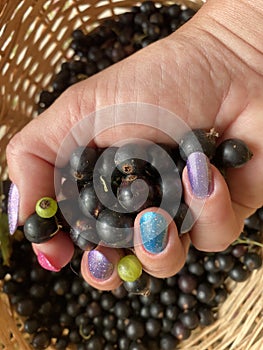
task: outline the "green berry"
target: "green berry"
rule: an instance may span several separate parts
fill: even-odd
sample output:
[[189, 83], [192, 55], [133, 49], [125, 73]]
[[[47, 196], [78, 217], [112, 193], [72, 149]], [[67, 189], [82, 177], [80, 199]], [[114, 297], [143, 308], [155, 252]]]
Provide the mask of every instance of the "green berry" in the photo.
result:
[[119, 276], [123, 281], [129, 282], [133, 282], [136, 280], [141, 276], [142, 272], [142, 267], [141, 263], [138, 258], [134, 255], [127, 255], [120, 260], [117, 267]]
[[56, 214], [58, 206], [56, 201], [53, 199], [49, 197], [42, 197], [36, 204], [36, 209], [35, 207], [36, 212], [40, 217], [45, 218], [50, 218], [54, 216]]

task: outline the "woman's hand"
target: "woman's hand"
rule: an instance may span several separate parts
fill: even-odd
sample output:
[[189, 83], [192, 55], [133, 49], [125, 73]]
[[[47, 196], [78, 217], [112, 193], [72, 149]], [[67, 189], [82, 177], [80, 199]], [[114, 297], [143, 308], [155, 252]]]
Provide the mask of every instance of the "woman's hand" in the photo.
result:
[[[55, 196], [54, 181], [54, 167], [61, 142], [75, 125], [95, 111], [114, 104], [145, 103], [163, 108], [181, 118], [190, 128], [215, 129], [220, 133], [220, 140], [232, 137], [243, 139], [249, 146], [254, 156], [243, 168], [229, 170], [227, 174], [227, 184], [218, 170], [205, 159], [200, 159], [201, 175], [194, 172], [196, 159], [192, 159], [183, 173], [184, 198], [196, 216], [196, 223], [190, 232], [179, 237], [176, 226], [167, 213], [163, 211], [156, 212], [156, 208], [149, 208], [138, 215], [135, 222], [135, 251], [145, 270], [156, 277], [167, 277], [176, 273], [184, 264], [190, 241], [199, 249], [209, 251], [223, 251], [241, 232], [244, 219], [263, 204], [263, 143], [262, 139], [263, 119], [263, 40], [261, 30], [263, 23], [263, 12], [253, 8], [253, 2], [238, 1], [235, 9], [231, 8], [232, 1], [216, 1], [210, 0], [192, 19], [173, 35], [153, 44], [102, 72], [71, 87], [58, 98], [51, 107], [31, 122], [12, 139], [7, 148], [9, 175], [15, 186], [13, 198], [19, 192], [19, 209], [13, 206], [12, 215], [13, 229], [17, 223], [22, 224], [33, 211], [38, 199], [45, 196]], [[99, 289], [112, 290], [121, 283], [115, 267], [124, 251], [100, 246], [95, 253], [84, 252], [82, 262], [82, 275], [89, 283]], [[74, 245], [63, 231], [48, 242], [33, 246], [41, 266], [57, 272], [71, 260]], [[123, 135], [136, 138], [147, 138], [155, 142], [164, 141], [162, 131], [139, 125], [135, 128], [125, 125], [112, 128], [93, 138], [94, 146], [106, 147], [117, 141], [124, 139]], [[140, 243], [146, 234], [142, 224], [150, 217], [164, 226], [159, 250]], [[199, 191], [201, 181], [206, 181], [207, 192]], [[200, 202], [204, 208], [200, 213]]]

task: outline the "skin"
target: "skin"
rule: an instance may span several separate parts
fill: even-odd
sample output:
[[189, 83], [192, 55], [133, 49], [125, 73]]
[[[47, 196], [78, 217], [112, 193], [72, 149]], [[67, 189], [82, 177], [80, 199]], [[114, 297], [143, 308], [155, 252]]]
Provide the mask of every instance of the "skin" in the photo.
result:
[[[154, 276], [167, 277], [176, 273], [184, 263], [190, 241], [199, 249], [207, 251], [219, 251], [224, 249], [239, 236], [243, 226], [243, 220], [263, 205], [263, 144], [262, 140], [263, 118], [263, 40], [262, 36], [263, 14], [263, 0], [229, 1], [209, 0], [193, 18], [174, 34], [146, 48], [100, 73], [75, 85], [62, 94], [52, 106], [40, 116], [31, 122], [12, 139], [7, 148], [7, 154], [10, 178], [19, 187], [20, 197], [19, 224], [22, 224], [27, 216], [33, 211], [36, 201], [43, 196], [54, 196], [53, 172], [56, 155], [61, 141], [74, 124], [94, 111], [113, 104], [129, 102], [144, 102], [162, 107], [182, 117], [191, 128], [216, 129], [220, 135], [219, 141], [232, 137], [243, 139], [249, 146], [254, 156], [243, 168], [229, 170], [227, 174], [227, 184], [219, 172], [215, 167], [211, 167], [213, 182], [213, 193], [202, 203], [204, 207], [191, 231], [179, 238], [175, 224], [171, 222], [168, 228], [168, 243], [163, 252], [155, 255], [146, 252], [140, 242], [140, 232], [138, 225], [141, 213], [136, 217], [135, 228], [136, 254], [142, 262], [144, 269]], [[109, 130], [94, 138], [93, 143], [101, 147], [105, 147], [115, 141], [121, 140], [124, 134], [139, 138], [147, 134], [152, 141], [164, 141], [162, 133], [144, 126], [133, 128], [121, 126]], [[61, 233], [55, 241], [35, 248], [48, 256], [56, 267], [64, 267], [72, 257], [73, 249], [72, 243]], [[87, 252], [83, 253], [82, 274], [89, 283], [99, 289], [109, 290], [118, 286], [121, 282], [116, 272], [116, 264], [121, 255], [119, 250], [100, 247], [110, 261], [115, 264], [115, 270], [110, 278], [102, 282], [95, 280], [87, 269]], [[193, 212], [197, 213], [200, 199], [193, 197], [186, 168], [183, 174], [183, 181], [186, 203], [193, 203]], [[163, 213], [169, 223], [170, 219], [167, 213]]]

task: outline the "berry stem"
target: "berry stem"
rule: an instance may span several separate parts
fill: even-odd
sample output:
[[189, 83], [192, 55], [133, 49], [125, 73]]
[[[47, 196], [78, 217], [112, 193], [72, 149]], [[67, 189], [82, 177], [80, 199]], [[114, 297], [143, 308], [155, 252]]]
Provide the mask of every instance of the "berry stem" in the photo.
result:
[[233, 241], [232, 245], [242, 244], [246, 244], [251, 246], [255, 245], [253, 246], [257, 246], [263, 248], [263, 243], [262, 243], [248, 239], [243, 239], [239, 238], [234, 242]]

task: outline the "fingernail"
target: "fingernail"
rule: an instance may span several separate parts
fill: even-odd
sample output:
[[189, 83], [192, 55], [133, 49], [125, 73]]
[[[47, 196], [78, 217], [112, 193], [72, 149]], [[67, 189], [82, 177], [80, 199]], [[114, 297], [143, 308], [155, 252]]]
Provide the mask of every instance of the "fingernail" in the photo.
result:
[[97, 250], [90, 250], [88, 254], [88, 267], [91, 274], [97, 279], [101, 280], [105, 280], [109, 278], [112, 274], [114, 269], [114, 265], [106, 258], [104, 254]]
[[47, 270], [55, 272], [59, 272], [60, 270], [60, 268], [55, 267], [50, 261], [45, 254], [39, 251], [37, 253], [37, 257], [38, 261], [41, 266], [42, 267]]
[[188, 156], [187, 163], [187, 168], [189, 181], [194, 195], [199, 198], [204, 198], [210, 196], [213, 190], [212, 172], [211, 170], [210, 163], [207, 157], [204, 153], [200, 152], [194, 152]]
[[155, 254], [159, 253], [163, 251], [167, 244], [167, 237], [168, 239], [167, 231], [168, 233], [167, 226], [167, 222], [165, 218], [161, 214], [154, 212], [146, 212], [141, 216], [140, 221], [140, 225], [141, 237], [143, 245], [146, 251], [151, 252], [149, 253]]
[[8, 201], [8, 206], [7, 211], [8, 209], [8, 215], [9, 231], [11, 235], [13, 235], [17, 228], [18, 224], [18, 220], [19, 202], [19, 194], [17, 186], [13, 183], [12, 183], [9, 190]]

